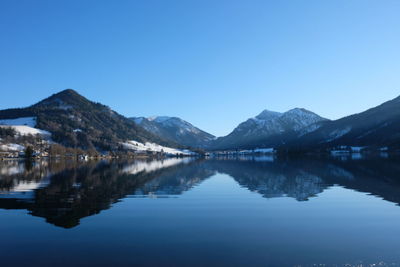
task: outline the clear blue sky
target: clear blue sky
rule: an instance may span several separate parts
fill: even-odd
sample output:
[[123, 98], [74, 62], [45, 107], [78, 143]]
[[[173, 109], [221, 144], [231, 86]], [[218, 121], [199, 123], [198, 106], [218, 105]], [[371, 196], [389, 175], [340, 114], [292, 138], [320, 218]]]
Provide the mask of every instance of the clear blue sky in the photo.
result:
[[104, 103], [125, 116], [140, 116], [163, 115], [178, 116], [209, 132], [219, 136], [227, 134], [239, 123], [265, 109], [283, 111], [296, 107], [304, 107], [328, 118], [334, 119], [363, 110], [400, 95], [400, 0], [323, 1], [301, 0], [287, 1], [219, 0], [101, 1], [77, 1], [1, 0], [0, 5], [0, 109], [27, 106], [60, 90], [72, 88], [92, 100]]

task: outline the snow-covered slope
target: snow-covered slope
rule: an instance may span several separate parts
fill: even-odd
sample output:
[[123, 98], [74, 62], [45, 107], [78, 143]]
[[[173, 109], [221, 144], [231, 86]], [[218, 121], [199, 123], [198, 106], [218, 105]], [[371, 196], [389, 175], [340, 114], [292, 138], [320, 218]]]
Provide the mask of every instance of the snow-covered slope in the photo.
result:
[[305, 109], [297, 108], [295, 108], [284, 113], [280, 116], [278, 121], [280, 121], [286, 128], [287, 129], [296, 131], [296, 132], [301, 130], [302, 129], [311, 125], [315, 125], [320, 122], [327, 120], [312, 112]]
[[147, 143], [142, 143], [132, 140], [124, 143], [122, 143], [123, 147], [130, 150], [141, 152], [151, 151], [152, 152], [161, 152], [168, 155], [194, 155], [195, 153], [189, 150], [172, 148], [163, 146], [153, 143], [145, 142]]
[[[174, 143], [160, 138], [139, 127], [131, 120], [121, 115], [102, 104], [91, 101], [73, 90], [68, 89], [57, 93], [35, 104], [25, 108], [19, 108], [0, 110], [0, 125], [25, 126], [44, 130], [51, 132], [53, 141], [61, 145], [68, 147], [74, 147], [86, 150], [108, 151], [118, 147], [118, 144], [127, 140], [137, 140], [141, 142], [151, 142], [171, 147], [178, 146]], [[28, 129], [18, 129], [22, 134]]]
[[314, 113], [304, 109], [296, 108], [288, 111], [284, 113], [281, 113], [265, 110], [257, 116], [241, 124], [236, 129], [242, 131], [247, 131], [248, 134], [257, 133], [257, 134], [262, 133], [270, 135], [273, 134], [278, 134], [285, 131], [298, 131], [303, 128], [321, 121], [326, 119], [321, 117]]
[[8, 126], [0, 125], [0, 127], [7, 128], [11, 128], [15, 130], [17, 134], [22, 135], [40, 135], [43, 137], [50, 137], [51, 135], [51, 133], [47, 131], [35, 128], [28, 126]]
[[0, 151], [17, 152], [21, 152], [25, 150], [25, 146], [17, 144], [11, 143], [2, 144], [1, 141], [3, 140], [0, 140]]
[[265, 110], [255, 117], [249, 119], [238, 126], [233, 132], [226, 136], [217, 139], [213, 148], [223, 149], [228, 148], [251, 147], [263, 146], [266, 147], [278, 145], [283, 143], [290, 138], [296, 137], [301, 134], [303, 129], [307, 128], [307, 132], [314, 131], [319, 128], [319, 123], [327, 120], [314, 113], [305, 109], [299, 108], [295, 108], [283, 113]]
[[19, 117], [21, 118], [7, 119], [0, 120], [0, 128], [10, 128], [14, 130], [16, 135], [13, 139], [9, 139], [5, 138], [4, 140], [0, 138], [0, 151], [5, 152], [3, 151], [10, 152], [21, 152], [25, 150], [25, 142], [18, 137], [30, 135], [35, 135], [33, 136], [39, 135], [42, 139], [47, 141], [51, 141], [51, 133], [47, 131], [35, 128], [36, 124], [36, 117]]
[[144, 118], [146, 117], [137, 117], [132, 119], [135, 123], [143, 128], [148, 131], [154, 134], [163, 138], [167, 139], [184, 146], [197, 147], [202, 147], [206, 146], [209, 142], [215, 138], [214, 136], [206, 132], [199, 129], [188, 122], [176, 117], [159, 116]]
[[49, 138], [51, 135], [51, 133], [47, 131], [35, 128], [36, 124], [36, 117], [22, 117], [20, 118], [10, 119], [6, 119], [0, 120], [0, 127], [7, 128], [13, 128], [16, 132], [17, 134], [22, 135], [41, 135], [42, 137]]

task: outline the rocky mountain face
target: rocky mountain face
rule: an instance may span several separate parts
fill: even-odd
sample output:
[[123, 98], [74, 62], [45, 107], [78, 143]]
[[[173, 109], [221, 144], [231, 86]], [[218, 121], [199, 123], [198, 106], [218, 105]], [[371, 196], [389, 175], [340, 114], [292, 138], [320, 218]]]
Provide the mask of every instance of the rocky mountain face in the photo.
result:
[[283, 113], [282, 113], [265, 110], [255, 117], [247, 120], [234, 129], [232, 133], [224, 137], [220, 137], [213, 143], [212, 148], [217, 149], [248, 148], [263, 147], [275, 147], [286, 143], [291, 140], [303, 135], [309, 131], [317, 129], [328, 120], [306, 109], [296, 108]]
[[143, 128], [147, 131], [155, 135], [160, 136], [171, 141], [179, 144], [185, 146], [198, 148], [202, 148], [207, 147], [210, 143], [210, 142], [216, 138], [212, 135], [194, 126], [188, 122], [176, 117], [159, 116], [157, 117], [148, 117], [150, 118], [140, 117], [132, 118], [133, 121], [139, 126]]

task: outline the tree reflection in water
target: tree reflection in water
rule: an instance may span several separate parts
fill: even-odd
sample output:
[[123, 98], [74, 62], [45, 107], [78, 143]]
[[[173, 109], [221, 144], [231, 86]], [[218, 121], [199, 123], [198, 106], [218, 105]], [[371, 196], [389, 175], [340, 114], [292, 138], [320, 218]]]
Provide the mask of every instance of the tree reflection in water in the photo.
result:
[[354, 190], [369, 193], [400, 205], [400, 179], [398, 175], [400, 168], [397, 159], [383, 159], [345, 160], [329, 159], [300, 159], [265, 161], [252, 159], [242, 160], [229, 159], [221, 160], [197, 160], [169, 158], [164, 160], [148, 161], [105, 161], [84, 163], [75, 161], [43, 161], [31, 163], [12, 161], [0, 162], [0, 209], [21, 209], [28, 210], [29, 214], [45, 218], [47, 222], [65, 228], [78, 226], [81, 218], [97, 214], [103, 210], [108, 209], [115, 203], [128, 196], [143, 197], [168, 197], [182, 194], [218, 172], [227, 174], [243, 187], [260, 194], [265, 198], [288, 197], [301, 201], [307, 201], [334, 185], [338, 185]]

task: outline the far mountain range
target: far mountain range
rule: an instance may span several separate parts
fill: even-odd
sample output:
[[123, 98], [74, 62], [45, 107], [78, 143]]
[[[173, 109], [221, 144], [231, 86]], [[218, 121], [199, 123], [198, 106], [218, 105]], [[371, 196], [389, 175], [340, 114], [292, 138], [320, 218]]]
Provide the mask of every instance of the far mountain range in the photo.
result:
[[[336, 120], [329, 120], [303, 108], [295, 108], [283, 113], [266, 110], [255, 116], [241, 123], [228, 135], [218, 138], [177, 117], [160, 116], [156, 117], [136, 117], [128, 118], [119, 114], [103, 104], [92, 102], [73, 90], [67, 89], [51, 96], [27, 108], [0, 110], [0, 125], [13, 125], [9, 122], [24, 121], [24, 118], [34, 118], [35, 125], [29, 125], [33, 128], [39, 129], [51, 134], [52, 140], [67, 147], [76, 147], [101, 151], [109, 151], [121, 149], [139, 144], [133, 142], [156, 144], [162, 146], [180, 149], [227, 150], [266, 148], [273, 148], [283, 151], [320, 151], [339, 146], [348, 146], [367, 147], [377, 149], [400, 149], [400, 96], [394, 99], [360, 113], [349, 116]], [[131, 142], [127, 146], [123, 146], [127, 142]]]

